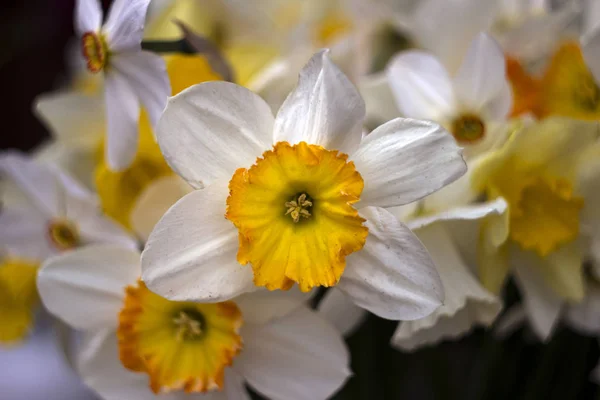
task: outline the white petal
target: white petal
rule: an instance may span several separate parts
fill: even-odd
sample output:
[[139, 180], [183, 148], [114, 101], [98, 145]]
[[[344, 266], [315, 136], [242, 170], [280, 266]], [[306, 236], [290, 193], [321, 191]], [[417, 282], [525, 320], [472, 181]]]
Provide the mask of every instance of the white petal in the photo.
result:
[[94, 209], [79, 215], [74, 218], [77, 224], [83, 243], [88, 244], [112, 244], [131, 249], [138, 249], [137, 241], [123, 228], [118, 224], [106, 216], [100, 214], [98, 210]]
[[348, 367], [349, 356], [341, 335], [328, 323], [316, 313], [303, 307], [285, 317], [265, 325], [244, 325], [241, 332], [244, 342], [244, 351], [235, 359], [235, 366], [251, 386], [266, 397], [274, 399], [301, 400], [326, 399], [339, 389], [351, 374]]
[[340, 290], [334, 287], [329, 289], [318, 305], [318, 310], [320, 314], [330, 322], [345, 336], [350, 336], [365, 320], [368, 315], [367, 311], [357, 305]]
[[[509, 82], [507, 79], [503, 79], [502, 87], [495, 97], [493, 97], [491, 101], [484, 105], [481, 114], [483, 118], [487, 120], [500, 122], [506, 120], [512, 108], [512, 104], [513, 100], [512, 95], [512, 90]], [[488, 129], [486, 136], [490, 137], [489, 123], [486, 123], [486, 129]]]
[[91, 201], [95, 198], [90, 192], [72, 178], [52, 165], [38, 162], [22, 154], [15, 152], [5, 152], [0, 157], [0, 170], [16, 183], [47, 217], [55, 217], [65, 214], [66, 201], [67, 197], [76, 197]]
[[379, 123], [386, 122], [401, 115], [397, 106], [386, 75], [383, 72], [377, 75], [364, 77], [359, 81], [358, 86], [360, 92], [366, 104], [366, 117], [368, 124], [372, 121]]
[[413, 50], [403, 52], [393, 58], [388, 65], [386, 71], [390, 87], [400, 111], [404, 116], [412, 118], [427, 119], [439, 121], [454, 113], [456, 107], [451, 80], [444, 66], [432, 55], [422, 51]]
[[556, 295], [544, 281], [543, 277], [534, 266], [530, 265], [530, 259], [523, 260], [522, 253], [516, 249], [512, 249], [513, 256], [515, 257], [514, 268], [515, 281], [523, 297], [523, 303], [530, 322], [535, 333], [544, 341], [549, 340], [556, 324], [558, 323], [560, 312], [564, 301]]
[[158, 397], [150, 390], [148, 374], [133, 372], [123, 367], [119, 357], [119, 351], [116, 331], [112, 329], [105, 329], [98, 332], [88, 332], [84, 334], [78, 355], [77, 368], [85, 384], [91, 388], [104, 399], [111, 400], [125, 399], [130, 400], [146, 400], [150, 399], [181, 400], [191, 399], [204, 400], [223, 400], [223, 398], [214, 398], [207, 396], [186, 394], [182, 391], [171, 393], [161, 393]]
[[350, 255], [347, 259], [347, 266], [337, 287], [348, 295], [358, 305], [383, 318], [397, 320], [411, 320], [421, 318], [431, 313], [441, 305], [444, 297], [442, 283], [428, 252], [415, 235], [389, 212], [380, 208], [368, 207], [361, 210], [360, 215], [367, 220], [366, 225], [370, 231], [363, 249]]
[[475, 37], [468, 50], [464, 60], [454, 79], [454, 87], [457, 98], [463, 106], [473, 111], [479, 111], [483, 105], [495, 98], [502, 90], [506, 83], [506, 72], [504, 56], [502, 50], [492, 37], [482, 32]]
[[168, 176], [154, 181], [140, 194], [132, 210], [130, 217], [131, 226], [136, 234], [145, 242], [148, 238], [155, 225], [171, 206], [192, 190], [188, 184], [177, 176]]
[[452, 136], [437, 124], [430, 122], [399, 118], [381, 126], [366, 136], [356, 153], [351, 155], [357, 170], [363, 178], [365, 183], [360, 205], [362, 207], [369, 205], [384, 207], [390, 207], [402, 205], [412, 202], [440, 189], [458, 178], [466, 172], [466, 165], [461, 155], [462, 151], [456, 144]]
[[122, 52], [140, 50], [147, 9], [151, 0], [116, 0], [112, 2], [106, 22], [103, 27], [110, 52]]
[[418, 8], [411, 20], [412, 32], [415, 40], [419, 46], [432, 52], [440, 59], [443, 64], [452, 74], [456, 72], [467, 51], [468, 46], [476, 35], [480, 32], [488, 30], [491, 26], [497, 13], [500, 1], [462, 0], [423, 0], [418, 4]]
[[501, 303], [499, 298], [486, 291], [476, 279], [462, 258], [451, 239], [450, 232], [440, 223], [417, 230], [416, 234], [429, 251], [440, 275], [445, 293], [444, 304], [427, 317], [418, 320], [402, 322], [392, 338], [392, 344], [400, 349], [411, 350], [426, 344], [431, 345], [445, 339], [461, 337], [477, 325], [489, 326], [495, 320], [501, 309]]
[[600, 336], [600, 318], [597, 317], [600, 315], [600, 286], [597, 282], [589, 281], [586, 290], [586, 295], [582, 302], [575, 304], [569, 306], [565, 315], [567, 322], [576, 329], [586, 335], [595, 336]]
[[27, 208], [9, 208], [5, 206], [0, 211], [0, 248], [4, 251], [11, 255], [34, 261], [43, 261], [48, 257], [59, 252], [51, 243], [48, 234], [48, 220], [35, 209]]
[[506, 202], [503, 198], [498, 198], [488, 202], [453, 208], [447, 211], [419, 218], [414, 219], [407, 223], [408, 227], [413, 230], [419, 229], [430, 225], [439, 221], [468, 221], [481, 219], [491, 215], [500, 215], [506, 212], [508, 206]]
[[118, 322], [118, 314], [123, 305], [124, 290], [126, 286], [134, 284], [140, 275], [140, 261], [138, 252], [114, 246], [89, 246], [53, 257], [45, 262], [39, 273], [37, 282], [40, 295], [44, 304], [49, 311], [73, 327], [80, 329], [97, 329], [109, 327], [116, 327]]
[[133, 88], [125, 77], [115, 70], [112, 70], [106, 74], [105, 85], [105, 96], [107, 128], [106, 144], [105, 148], [107, 162], [110, 168], [116, 171], [122, 170], [126, 168], [133, 162], [137, 149], [139, 137], [138, 136], [138, 124], [140, 108], [139, 101]]
[[[197, 399], [200, 400], [252, 400], [245, 386], [245, 379], [233, 368], [228, 368], [225, 370], [224, 383], [224, 388], [223, 392], [214, 392]], [[209, 396], [214, 396], [212, 397], [206, 398]], [[216, 397], [221, 396], [223, 397]]]
[[105, 131], [105, 108], [103, 96], [91, 96], [69, 91], [65, 92], [42, 94], [35, 99], [35, 109], [36, 115], [46, 126], [55, 138], [79, 149], [85, 150], [97, 147], [100, 142]]
[[166, 66], [164, 60], [159, 56], [150, 52], [144, 51], [125, 53], [113, 56], [111, 62], [111, 66], [118, 70], [127, 80], [147, 112], [152, 126], [155, 128], [162, 113], [167, 103], [167, 100], [171, 93], [169, 78], [166, 71]]
[[76, 0], [75, 21], [75, 28], [78, 35], [82, 35], [87, 32], [92, 32], [97, 33], [100, 29], [103, 15], [100, 0]]
[[300, 73], [298, 85], [294, 91], [290, 93], [277, 114], [274, 130], [274, 142], [285, 141], [294, 144], [304, 141], [310, 144], [317, 144], [331, 150], [338, 150], [346, 154], [354, 151], [360, 142], [362, 134], [362, 126], [366, 112], [364, 102], [355, 87], [330, 59], [327, 50], [323, 50], [313, 56]]
[[263, 99], [243, 87], [228, 82], [206, 82], [192, 87], [169, 99], [165, 110], [157, 128], [157, 139], [166, 160], [173, 169], [193, 186], [199, 188], [219, 179], [230, 179], [237, 168], [250, 167], [263, 152], [272, 146], [272, 138], [274, 118], [269, 107]]
[[301, 292], [296, 285], [287, 291], [269, 291], [262, 288], [254, 292], [243, 294], [235, 298], [236, 303], [240, 309], [244, 318], [244, 322], [256, 324], [265, 324], [275, 318], [280, 318], [286, 315], [309, 302], [316, 293], [316, 289], [308, 293]]
[[185, 196], [172, 207], [158, 223], [149, 238], [142, 256], [143, 279], [150, 289], [171, 300], [183, 301], [216, 302], [227, 300], [244, 293], [254, 290], [252, 267], [240, 265], [235, 257], [238, 249], [238, 233], [233, 224], [224, 217], [228, 190], [225, 184], [215, 184], [204, 189], [195, 191]]

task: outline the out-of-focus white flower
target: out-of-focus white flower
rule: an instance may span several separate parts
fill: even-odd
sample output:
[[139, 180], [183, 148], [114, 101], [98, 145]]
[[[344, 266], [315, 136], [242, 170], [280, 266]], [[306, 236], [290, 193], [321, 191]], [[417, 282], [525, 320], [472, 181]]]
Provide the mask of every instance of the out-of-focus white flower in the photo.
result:
[[502, 144], [506, 138], [507, 131], [505, 121], [511, 108], [511, 91], [506, 77], [504, 56], [501, 49], [491, 37], [481, 32], [472, 43], [456, 75], [451, 76], [442, 63], [431, 54], [417, 50], [402, 52], [391, 61], [387, 69], [389, 83], [401, 114], [407, 117], [432, 120], [442, 124], [453, 136], [459, 145], [464, 146], [466, 158], [471, 158]]
[[118, 0], [113, 3], [106, 22], [102, 25], [102, 12], [99, 0], [78, 0], [75, 15], [75, 29], [81, 40], [82, 51], [87, 63], [87, 69], [93, 73], [105, 72], [105, 95], [107, 134], [106, 156], [109, 164], [113, 169], [118, 170], [125, 168], [132, 162], [137, 150], [140, 101], [146, 110], [153, 126], [157, 123], [170, 92], [169, 80], [166, 73], [165, 64], [161, 57], [140, 49], [147, 8], [150, 0]]
[[492, 238], [484, 233], [485, 229], [503, 230], [505, 239], [508, 233], [505, 215], [507, 208], [506, 202], [501, 198], [491, 202], [456, 208], [445, 212], [414, 219], [408, 222], [408, 226], [413, 230], [428, 250], [432, 257], [442, 280], [445, 292], [444, 304], [427, 317], [418, 320], [401, 322], [391, 341], [394, 346], [406, 350], [413, 350], [421, 346], [434, 344], [442, 340], [459, 337], [467, 333], [476, 326], [490, 326], [501, 310], [501, 302], [498, 296], [487, 291], [477, 279], [476, 263], [487, 256], [485, 250], [487, 246], [493, 246]]
[[[305, 291], [315, 286], [338, 286], [359, 305], [385, 318], [414, 319], [428, 314], [441, 304], [442, 289], [431, 260], [414, 235], [384, 208], [412, 202], [444, 186], [464, 173], [465, 164], [453, 139], [437, 124], [407, 119], [397, 119], [376, 129], [363, 139], [364, 103], [354, 87], [329, 59], [325, 50], [312, 58], [300, 75], [298, 86], [289, 96], [275, 119], [266, 103], [255, 94], [239, 86], [222, 82], [209, 82], [190, 88], [170, 100], [158, 128], [158, 140], [166, 160], [177, 173], [198, 190], [186, 195], [167, 212], [150, 235], [142, 259], [144, 281], [152, 290], [173, 300], [222, 301], [263, 286], [272, 289], [286, 289], [297, 283]], [[359, 209], [352, 207], [360, 200]]]
[[31, 205], [15, 205], [1, 208], [0, 217], [0, 247], [10, 255], [30, 260], [42, 261], [52, 255], [89, 244], [108, 243], [118, 244], [132, 248], [136, 247], [136, 241], [114, 222], [102, 215], [96, 197], [70, 177], [51, 164], [38, 163], [18, 153], [5, 153], [0, 158], [0, 170], [26, 194]]
[[50, 311], [71, 326], [82, 331], [84, 336], [77, 357], [77, 368], [85, 383], [105, 399], [146, 399], [150, 398], [183, 399], [191, 398], [220, 400], [249, 398], [245, 383], [269, 398], [294, 399], [325, 399], [334, 393], [350, 375], [348, 353], [340, 334], [322, 318], [301, 303], [307, 298], [299, 292], [282, 294], [261, 291], [224, 302], [207, 304], [169, 301], [153, 293], [140, 281], [140, 255], [138, 251], [112, 246], [91, 246], [49, 259], [39, 272], [38, 285], [43, 302]]

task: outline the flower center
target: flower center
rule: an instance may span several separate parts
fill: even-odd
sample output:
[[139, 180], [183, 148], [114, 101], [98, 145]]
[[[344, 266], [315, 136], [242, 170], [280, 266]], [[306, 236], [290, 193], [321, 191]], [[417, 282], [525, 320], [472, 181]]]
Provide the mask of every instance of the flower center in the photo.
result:
[[35, 309], [39, 303], [39, 299], [36, 284], [36, 278], [39, 265], [33, 262], [17, 259], [8, 259], [0, 263], [0, 314], [2, 317], [2, 322], [0, 325], [0, 343], [7, 343], [16, 342], [23, 339], [29, 331], [32, 326]]
[[452, 123], [452, 133], [458, 143], [472, 143], [481, 139], [485, 133], [485, 126], [483, 121], [477, 116], [469, 114], [465, 114], [455, 119]]
[[58, 219], [51, 222], [48, 227], [48, 234], [53, 245], [61, 251], [76, 248], [80, 243], [80, 236], [76, 225], [68, 220], [62, 219]]
[[311, 216], [310, 209], [312, 209], [313, 205], [312, 201], [308, 198], [306, 193], [303, 193], [298, 196], [294, 196], [291, 201], [285, 202], [285, 206], [287, 209], [285, 215], [289, 215], [295, 223], [299, 222], [301, 218], [310, 218]]
[[223, 388], [224, 372], [242, 348], [242, 340], [238, 332], [243, 322], [241, 312], [233, 302], [205, 304], [169, 301], [151, 292], [141, 281], [136, 285], [127, 287], [124, 305], [119, 315], [119, 326], [117, 332], [121, 362], [128, 370], [148, 374], [150, 388], [155, 393], [183, 390], [187, 393], [206, 392]]
[[108, 59], [108, 49], [105, 38], [93, 32], [86, 32], [82, 37], [81, 42], [83, 55], [86, 61], [88, 70], [93, 73], [97, 73], [106, 67]]
[[566, 179], [560, 178], [553, 179], [537, 177], [524, 184], [516, 200], [510, 203], [510, 238], [520, 244], [523, 249], [536, 251], [542, 257], [557, 249], [559, 246], [575, 239], [579, 232], [579, 213], [584, 204], [583, 198], [574, 194], [572, 185]]
[[203, 333], [203, 328], [205, 321], [201, 313], [194, 309], [190, 309], [188, 310], [180, 310], [173, 319], [173, 323], [175, 324], [177, 331], [177, 340], [194, 340], [200, 338]]
[[239, 238], [238, 263], [250, 264], [254, 273], [254, 283], [270, 290], [288, 289], [296, 282], [304, 292], [316, 286], [332, 286], [337, 283], [345, 267], [345, 256], [361, 249], [366, 240], [368, 229], [362, 225], [364, 221], [352, 206], [359, 200], [364, 184], [353, 163], [347, 161], [347, 155], [303, 142], [293, 146], [286, 142], [279, 142], [249, 169], [238, 169], [230, 181], [226, 217], [234, 223], [240, 233]]

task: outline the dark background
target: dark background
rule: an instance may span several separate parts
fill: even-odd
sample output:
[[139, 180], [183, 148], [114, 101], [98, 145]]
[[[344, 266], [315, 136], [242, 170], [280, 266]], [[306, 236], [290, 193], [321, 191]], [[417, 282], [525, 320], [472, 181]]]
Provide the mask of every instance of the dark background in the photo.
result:
[[[370, 316], [367, 321], [348, 341], [352, 354], [352, 368], [355, 374], [335, 399], [474, 399], [542, 399], [559, 400], [599, 398], [598, 388], [588, 380], [589, 374], [598, 361], [599, 351], [597, 339], [582, 336], [563, 326], [559, 327], [550, 343], [543, 345], [536, 341], [532, 333], [524, 327], [505, 340], [495, 339], [492, 334], [480, 329], [460, 340], [422, 349], [413, 353], [402, 353], [390, 347], [389, 342], [397, 323]], [[73, 35], [72, 19], [74, 0], [1, 0], [0, 5], [0, 74], [2, 131], [0, 146], [4, 149], [11, 148], [30, 150], [48, 137], [48, 133], [31, 112], [33, 100], [39, 94], [55, 89], [68, 79], [66, 60], [66, 48]], [[506, 298], [508, 305], [519, 300], [514, 286], [509, 285]], [[111, 1], [103, 0], [105, 10]]]

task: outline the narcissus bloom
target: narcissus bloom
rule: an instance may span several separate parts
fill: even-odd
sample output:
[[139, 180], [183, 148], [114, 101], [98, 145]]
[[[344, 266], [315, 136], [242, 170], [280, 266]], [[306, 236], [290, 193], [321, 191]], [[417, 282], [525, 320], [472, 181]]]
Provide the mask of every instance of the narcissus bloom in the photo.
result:
[[124, 169], [132, 162], [137, 150], [138, 133], [137, 126], [141, 101], [148, 114], [151, 124], [155, 126], [166, 103], [170, 90], [169, 81], [162, 58], [154, 54], [141, 50], [141, 44], [145, 18], [149, 0], [118, 0], [113, 3], [109, 14], [103, 26], [101, 3], [97, 0], [78, 0], [75, 15], [75, 29], [81, 40], [81, 49], [89, 71], [95, 73], [103, 72], [105, 77], [105, 98], [107, 118], [107, 139], [106, 154], [109, 165], [116, 170]]
[[462, 63], [456, 74], [451, 77], [442, 63], [434, 56], [422, 51], [413, 50], [399, 53], [390, 63], [387, 68], [387, 77], [400, 112], [407, 117], [429, 119], [440, 123], [446, 127], [460, 145], [465, 147], [466, 156], [472, 157], [502, 144], [506, 137], [507, 130], [504, 123], [510, 111], [512, 102], [510, 87], [506, 78], [504, 56], [501, 49], [491, 37], [481, 32], [472, 42]]
[[330, 60], [326, 50], [314, 56], [300, 74], [299, 83], [274, 118], [268, 105], [259, 97], [243, 87], [223, 82], [204, 83], [188, 89], [170, 100], [157, 130], [158, 143], [172, 168], [197, 190], [185, 196], [168, 211], [150, 235], [142, 257], [143, 281], [154, 291], [172, 300], [222, 301], [261, 286], [270, 289], [288, 289], [296, 282], [303, 292], [319, 286], [339, 285], [358, 304], [384, 317], [403, 319], [425, 316], [440, 304], [443, 292], [438, 277], [426, 251], [410, 230], [383, 208], [409, 203], [439, 189], [465, 173], [465, 164], [452, 137], [434, 123], [404, 119], [393, 120], [362, 138], [362, 125], [365, 113], [364, 103], [354, 87]]
[[320, 316], [301, 304], [305, 297], [299, 292], [294, 295], [261, 291], [228, 301], [215, 303], [176, 302], [167, 300], [152, 292], [140, 280], [140, 255], [138, 251], [112, 246], [92, 246], [49, 259], [41, 268], [38, 278], [40, 296], [48, 310], [71, 326], [83, 332], [83, 339], [76, 358], [76, 366], [85, 383], [97, 392], [102, 398], [139, 400], [151, 398], [176, 400], [189, 398], [222, 400], [247, 398], [245, 382], [268, 398], [289, 399], [325, 399], [332, 395], [349, 377], [348, 353], [340, 334]]

